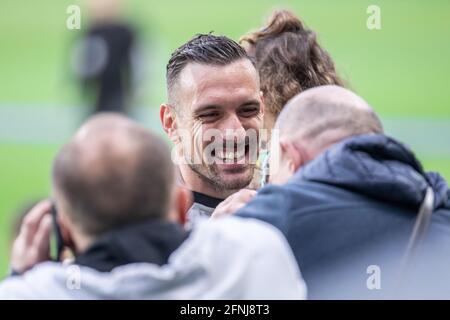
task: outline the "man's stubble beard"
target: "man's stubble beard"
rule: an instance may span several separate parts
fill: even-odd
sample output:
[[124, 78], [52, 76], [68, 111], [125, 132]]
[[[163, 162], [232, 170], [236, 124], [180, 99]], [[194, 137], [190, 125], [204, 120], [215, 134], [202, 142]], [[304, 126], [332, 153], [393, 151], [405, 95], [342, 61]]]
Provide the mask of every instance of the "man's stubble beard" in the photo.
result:
[[248, 176], [245, 180], [241, 179], [232, 181], [223, 181], [221, 178], [219, 173], [214, 169], [214, 165], [210, 165], [206, 169], [204, 165], [196, 164], [189, 164], [190, 169], [203, 181], [209, 185], [217, 191], [237, 191], [247, 187], [253, 179], [254, 172], [255, 168], [255, 164], [247, 164], [247, 170], [249, 171]]

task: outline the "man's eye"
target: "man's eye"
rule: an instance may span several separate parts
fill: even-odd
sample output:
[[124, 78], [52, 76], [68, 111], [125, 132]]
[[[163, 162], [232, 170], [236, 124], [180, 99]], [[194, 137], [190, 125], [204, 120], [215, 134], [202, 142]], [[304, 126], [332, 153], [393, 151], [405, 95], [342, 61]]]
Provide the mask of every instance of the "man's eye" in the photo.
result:
[[215, 118], [219, 116], [219, 113], [215, 112], [210, 112], [212, 113], [201, 114], [199, 117], [202, 119], [210, 119]]
[[251, 108], [246, 108], [241, 110], [240, 113], [242, 116], [247, 117], [253, 116], [259, 113], [259, 108], [253, 107]]

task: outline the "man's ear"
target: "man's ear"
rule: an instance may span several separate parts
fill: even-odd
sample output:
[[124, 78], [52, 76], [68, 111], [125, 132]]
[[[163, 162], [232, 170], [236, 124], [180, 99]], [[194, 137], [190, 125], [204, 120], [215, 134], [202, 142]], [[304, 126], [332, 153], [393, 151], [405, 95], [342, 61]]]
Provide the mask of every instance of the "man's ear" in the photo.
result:
[[175, 113], [172, 107], [167, 104], [162, 104], [160, 107], [160, 119], [163, 129], [167, 134], [172, 141], [172, 142], [176, 143], [178, 140], [177, 128], [176, 117]]
[[192, 192], [186, 188], [182, 186], [177, 186], [176, 189], [176, 206], [177, 216], [179, 223], [183, 225], [186, 223], [187, 217], [187, 213], [193, 204], [193, 199]]
[[280, 145], [282, 157], [285, 157], [284, 161], [287, 161], [289, 169], [292, 173], [296, 172], [301, 166], [303, 163], [305, 159], [303, 159], [303, 155], [301, 151], [297, 145], [293, 142], [289, 140], [280, 140]]
[[59, 226], [64, 246], [69, 248], [74, 252], [78, 252], [75, 243], [72, 233], [72, 224], [68, 217], [61, 213], [59, 213], [57, 217], [57, 222]]

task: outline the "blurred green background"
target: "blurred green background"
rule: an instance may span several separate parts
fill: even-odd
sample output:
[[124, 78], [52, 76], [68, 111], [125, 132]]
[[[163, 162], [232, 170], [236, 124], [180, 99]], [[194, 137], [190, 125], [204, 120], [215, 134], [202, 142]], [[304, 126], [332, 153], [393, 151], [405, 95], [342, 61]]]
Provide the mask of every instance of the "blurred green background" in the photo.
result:
[[[255, 1], [175, 0], [158, 1], [136, 0], [127, 2], [126, 17], [138, 28], [142, 42], [145, 61], [145, 74], [134, 102], [136, 118], [159, 131], [156, 109], [165, 99], [165, 65], [172, 51], [196, 33], [206, 33], [212, 31], [237, 39], [249, 30], [259, 27], [274, 8], [289, 8], [302, 18], [308, 26], [316, 31], [320, 42], [331, 54], [341, 75], [349, 82], [351, 88], [368, 100], [380, 114], [385, 123], [388, 132], [412, 146], [427, 170], [439, 171], [450, 180], [450, 1], [397, 0], [375, 1], [343, 0], [339, 1], [313, 0], [278, 1], [260, 0]], [[19, 0], [1, 0], [0, 7], [0, 276], [6, 275], [12, 227], [18, 211], [30, 201], [50, 195], [49, 175], [52, 159], [56, 151], [76, 127], [86, 109], [79, 95], [77, 84], [70, 67], [73, 42], [89, 22], [82, 10], [82, 27], [80, 31], [68, 30], [66, 24], [68, 6], [80, 1], [54, 0], [31, 1]], [[381, 30], [367, 30], [367, 7], [373, 4], [381, 8]]]

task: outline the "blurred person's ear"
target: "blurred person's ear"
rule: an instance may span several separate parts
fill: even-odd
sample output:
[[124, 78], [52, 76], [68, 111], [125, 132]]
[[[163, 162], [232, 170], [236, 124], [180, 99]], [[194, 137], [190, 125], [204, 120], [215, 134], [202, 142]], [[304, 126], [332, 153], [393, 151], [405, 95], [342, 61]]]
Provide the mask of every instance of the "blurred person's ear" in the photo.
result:
[[273, 159], [271, 159], [271, 169], [270, 182], [276, 184], [282, 184], [286, 183], [299, 168], [306, 163], [305, 151], [301, 145], [296, 143], [289, 139], [280, 138], [279, 145], [279, 160], [276, 166], [272, 163], [274, 163]]
[[175, 112], [172, 107], [167, 104], [162, 104], [160, 107], [160, 118], [163, 129], [167, 134], [171, 140], [172, 142], [177, 143], [179, 139], [178, 136], [177, 130], [176, 117]]
[[183, 186], [181, 185], [175, 185], [174, 188], [171, 206], [170, 207], [170, 211], [168, 215], [169, 219], [174, 222], [184, 225], [186, 221], [187, 213], [193, 204], [193, 199], [192, 192]]
[[296, 143], [290, 140], [281, 140], [280, 143], [282, 155], [283, 153], [287, 158], [289, 170], [293, 173], [299, 169], [306, 161], [305, 162], [306, 159], [304, 151], [302, 145]]
[[187, 217], [187, 213], [193, 204], [193, 199], [192, 192], [186, 188], [182, 186], [177, 186], [176, 189], [176, 202], [177, 220], [178, 220], [180, 224], [184, 225], [186, 222]]
[[73, 224], [69, 217], [63, 213], [58, 213], [57, 220], [57, 222], [59, 226], [64, 246], [76, 253], [80, 251], [76, 244], [74, 232], [75, 232]]

